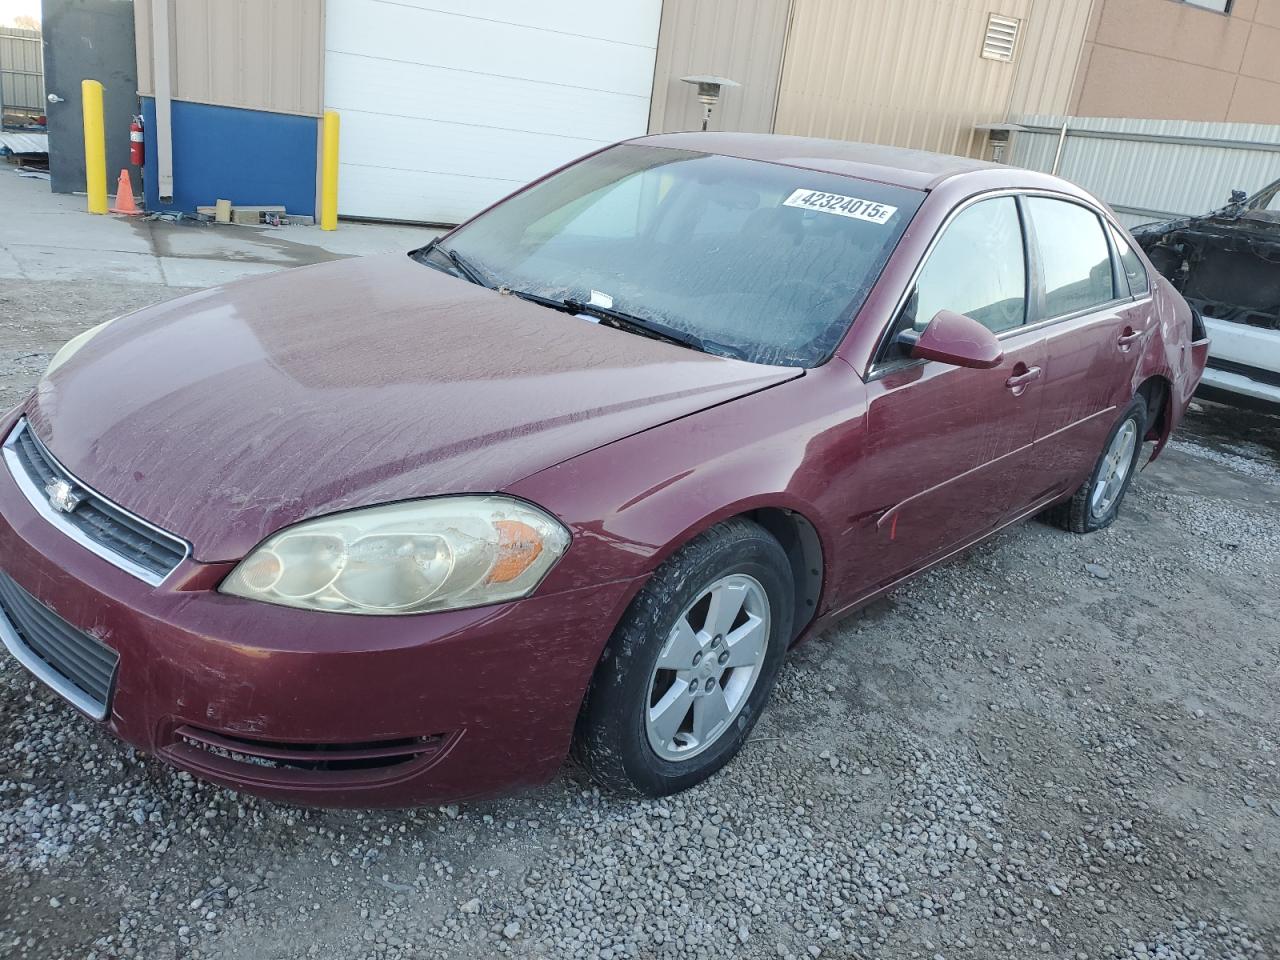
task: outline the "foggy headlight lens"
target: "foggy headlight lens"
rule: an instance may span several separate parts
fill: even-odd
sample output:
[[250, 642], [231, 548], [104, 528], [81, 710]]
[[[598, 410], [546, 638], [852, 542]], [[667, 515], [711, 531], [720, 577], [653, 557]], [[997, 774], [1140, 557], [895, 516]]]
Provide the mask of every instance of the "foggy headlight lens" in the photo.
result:
[[77, 335], [68, 341], [54, 354], [43, 376], [47, 378], [68, 361], [87, 343], [113, 321], [108, 320]]
[[219, 588], [224, 593], [284, 605], [324, 611], [372, 614], [407, 614], [472, 607], [521, 598], [532, 592], [569, 545], [569, 534], [559, 522], [529, 504], [502, 497], [452, 497], [367, 508], [298, 524], [271, 536], [240, 563]]

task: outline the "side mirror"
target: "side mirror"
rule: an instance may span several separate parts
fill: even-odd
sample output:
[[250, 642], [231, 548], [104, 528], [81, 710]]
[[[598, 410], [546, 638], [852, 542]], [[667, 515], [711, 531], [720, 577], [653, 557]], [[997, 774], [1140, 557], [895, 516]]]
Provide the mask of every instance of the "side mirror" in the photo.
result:
[[1229, 203], [1233, 205], [1243, 204], [1248, 199], [1248, 195], [1246, 191], [1237, 189], [1231, 191], [1230, 196]]
[[911, 358], [933, 360], [956, 366], [978, 369], [994, 368], [1003, 361], [1003, 351], [997, 338], [989, 329], [966, 315], [941, 309], [921, 333], [906, 329], [897, 335], [895, 342], [908, 351]]

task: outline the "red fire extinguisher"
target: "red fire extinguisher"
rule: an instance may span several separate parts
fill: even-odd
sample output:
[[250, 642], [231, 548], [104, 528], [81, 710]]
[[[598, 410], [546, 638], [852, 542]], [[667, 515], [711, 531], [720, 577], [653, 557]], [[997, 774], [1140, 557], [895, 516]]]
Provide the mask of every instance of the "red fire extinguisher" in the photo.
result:
[[130, 126], [130, 163], [135, 166], [140, 166], [144, 165], [145, 155], [144, 136], [141, 116], [134, 116]]

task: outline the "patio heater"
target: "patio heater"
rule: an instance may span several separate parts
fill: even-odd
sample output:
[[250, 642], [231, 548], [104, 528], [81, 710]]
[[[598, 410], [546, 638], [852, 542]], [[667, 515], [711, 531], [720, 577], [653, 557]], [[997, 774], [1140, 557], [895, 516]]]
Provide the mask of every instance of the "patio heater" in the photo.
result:
[[731, 79], [724, 77], [705, 75], [693, 75], [680, 78], [684, 82], [697, 86], [697, 98], [704, 108], [704, 114], [701, 127], [702, 131], [707, 131], [714, 107], [720, 98], [722, 89], [732, 87], [740, 87], [739, 83]]

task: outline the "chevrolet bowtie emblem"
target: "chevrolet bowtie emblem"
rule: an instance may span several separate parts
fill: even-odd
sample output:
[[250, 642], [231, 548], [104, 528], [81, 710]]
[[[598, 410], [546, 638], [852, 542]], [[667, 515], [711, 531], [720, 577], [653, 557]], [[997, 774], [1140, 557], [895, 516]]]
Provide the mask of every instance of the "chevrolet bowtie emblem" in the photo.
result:
[[75, 511], [82, 501], [83, 497], [70, 482], [62, 479], [55, 479], [46, 484], [45, 491], [48, 496], [50, 505], [56, 510], [69, 514]]

